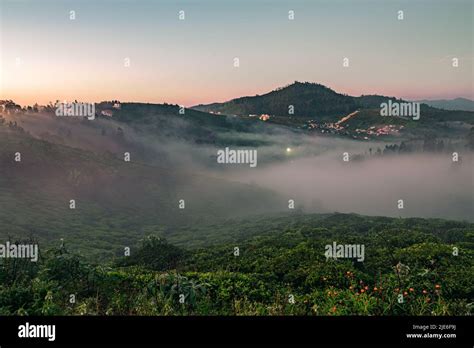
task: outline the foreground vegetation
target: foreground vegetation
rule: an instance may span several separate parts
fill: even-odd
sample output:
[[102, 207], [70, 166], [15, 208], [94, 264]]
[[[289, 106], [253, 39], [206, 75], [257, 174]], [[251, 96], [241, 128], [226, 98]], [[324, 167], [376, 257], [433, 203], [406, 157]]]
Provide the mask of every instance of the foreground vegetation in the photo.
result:
[[[149, 236], [131, 250], [130, 256], [117, 258], [107, 263], [96, 264], [69, 251], [64, 241], [42, 253], [38, 263], [16, 259], [1, 259], [0, 270], [0, 315], [467, 315], [471, 314], [474, 298], [474, 224], [433, 219], [403, 219], [379, 217], [364, 217], [351, 214], [307, 215], [297, 214], [293, 216], [266, 218], [233, 224], [233, 228], [256, 230], [259, 225], [262, 232], [251, 235], [241, 234], [226, 243], [196, 248], [177, 246], [158, 236]], [[365, 262], [348, 259], [327, 260], [324, 255], [325, 245], [333, 243], [365, 244]], [[224, 226], [210, 226], [214, 235], [219, 235], [219, 227], [226, 234]]]

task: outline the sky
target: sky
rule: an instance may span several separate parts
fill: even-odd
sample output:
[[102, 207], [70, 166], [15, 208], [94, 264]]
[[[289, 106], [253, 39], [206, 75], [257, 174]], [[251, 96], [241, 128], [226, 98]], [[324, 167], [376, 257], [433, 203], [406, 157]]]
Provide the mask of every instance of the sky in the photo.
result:
[[[473, 80], [473, 0], [467, 0], [245, 0], [126, 0], [0, 0], [0, 99], [12, 99], [22, 105], [60, 100], [77, 100], [93, 102], [116, 99], [128, 101], [178, 104], [188, 106], [229, 100], [240, 96], [262, 94], [297, 81], [321, 83], [341, 93], [353, 95], [380, 94], [409, 99], [439, 99], [461, 97], [474, 99]], [[452, 67], [452, 58], [459, 58], [459, 67]], [[287, 18], [290, 10], [294, 10], [294, 21]], [[403, 10], [404, 20], [397, 19], [399, 10]], [[349, 57], [349, 67], [343, 67], [343, 60]], [[181, 9], [185, 15], [185, 20], [178, 19]], [[75, 11], [75, 20], [70, 19], [71, 11]], [[234, 66], [235, 58], [239, 58], [239, 67]]]

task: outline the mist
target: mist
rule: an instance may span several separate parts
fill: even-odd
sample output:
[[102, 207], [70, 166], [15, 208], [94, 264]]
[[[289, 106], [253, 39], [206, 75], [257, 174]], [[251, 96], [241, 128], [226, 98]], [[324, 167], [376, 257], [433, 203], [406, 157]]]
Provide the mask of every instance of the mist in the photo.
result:
[[[207, 197], [224, 202], [229, 215], [246, 215], [252, 212], [240, 206], [241, 202], [235, 199], [236, 189], [226, 191], [223, 184], [227, 182], [229, 187], [239, 183], [254, 194], [254, 200], [258, 201], [261, 193], [268, 190], [274, 193], [273, 201], [262, 197], [262, 207], [257, 212], [289, 212], [287, 200], [294, 199], [297, 210], [310, 213], [338, 212], [388, 216], [445, 218], [474, 221], [474, 195], [473, 154], [458, 144], [460, 161], [453, 162], [451, 153], [423, 153], [382, 155], [370, 155], [378, 148], [382, 148], [388, 143], [381, 141], [362, 141], [318, 135], [313, 135], [272, 125], [265, 125], [264, 132], [259, 124], [245, 132], [215, 130], [213, 135], [220, 144], [243, 144], [243, 146], [229, 146], [235, 149], [256, 149], [258, 153], [258, 164], [255, 169], [245, 164], [218, 164], [216, 160], [218, 150], [224, 147], [219, 144], [197, 144], [186, 136], [187, 129], [192, 126], [191, 120], [167, 118], [166, 133], [135, 128], [114, 120], [100, 118], [93, 121], [66, 119], [60, 119], [46, 115], [36, 114], [32, 116], [16, 116], [15, 120], [29, 132], [40, 138], [99, 153], [108, 152], [121, 159], [124, 151], [130, 151], [133, 160], [178, 173], [182, 183], [186, 182], [189, 201], [199, 201], [204, 191], [213, 193]], [[124, 137], [117, 136], [117, 127], [124, 129]], [[170, 186], [170, 190], [180, 192], [182, 188]], [[348, 153], [349, 161], [343, 161], [343, 153]], [[399, 200], [403, 200], [403, 208], [399, 209]], [[204, 182], [201, 177], [210, 178]], [[256, 142], [259, 146], [250, 146]]]
[[[298, 158], [284, 163], [279, 163], [257, 168], [253, 171], [241, 171], [231, 174], [232, 179], [244, 182], [251, 182], [279, 193], [288, 200], [293, 198], [297, 207], [306, 212], [318, 213], [325, 212], [338, 212], [385, 216], [447, 218], [474, 221], [474, 192], [473, 159], [472, 153], [463, 157], [461, 163], [453, 163], [450, 154], [435, 155], [425, 154], [399, 155], [375, 157], [360, 161], [342, 162], [342, 148], [340, 152], [335, 151], [319, 156]], [[398, 200], [403, 200], [403, 209], [398, 208]]]

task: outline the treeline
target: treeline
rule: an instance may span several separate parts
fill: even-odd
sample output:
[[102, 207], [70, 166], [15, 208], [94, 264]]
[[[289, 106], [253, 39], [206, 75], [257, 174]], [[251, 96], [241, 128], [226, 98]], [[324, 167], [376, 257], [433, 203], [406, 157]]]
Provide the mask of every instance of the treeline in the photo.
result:
[[375, 148], [369, 148], [368, 152], [364, 155], [386, 155], [401, 154], [418, 153], [422, 152], [427, 153], [450, 153], [463, 150], [474, 151], [474, 128], [473, 126], [462, 143], [456, 143], [454, 146], [450, 139], [442, 139], [432, 135], [425, 136], [422, 141], [401, 141], [400, 144], [387, 144], [382, 148], [379, 147]]

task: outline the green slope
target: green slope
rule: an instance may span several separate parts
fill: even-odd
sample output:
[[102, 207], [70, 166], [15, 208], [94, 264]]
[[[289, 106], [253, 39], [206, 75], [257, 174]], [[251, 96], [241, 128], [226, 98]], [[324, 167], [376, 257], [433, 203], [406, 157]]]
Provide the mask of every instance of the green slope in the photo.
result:
[[[0, 240], [12, 235], [17, 238], [31, 235], [43, 242], [65, 238], [75, 250], [101, 258], [110, 257], [145, 234], [181, 226], [218, 220], [226, 217], [262, 213], [272, 208], [275, 196], [267, 191], [251, 186], [172, 169], [132, 162], [126, 162], [111, 155], [104, 155], [38, 140], [26, 134], [0, 126]], [[22, 162], [14, 162], [15, 152], [21, 152]], [[71, 199], [76, 200], [76, 209], [71, 210], [68, 205]], [[185, 199], [185, 209], [178, 209], [179, 199]]]

